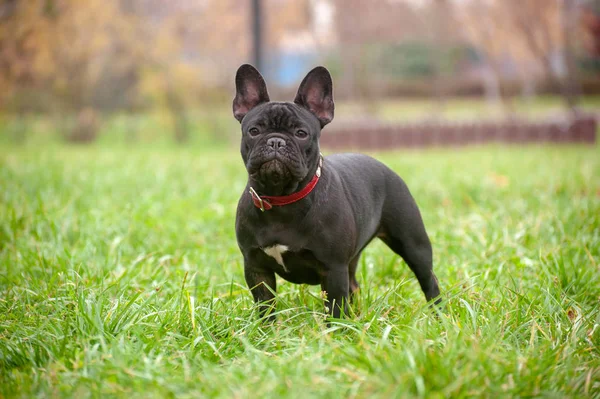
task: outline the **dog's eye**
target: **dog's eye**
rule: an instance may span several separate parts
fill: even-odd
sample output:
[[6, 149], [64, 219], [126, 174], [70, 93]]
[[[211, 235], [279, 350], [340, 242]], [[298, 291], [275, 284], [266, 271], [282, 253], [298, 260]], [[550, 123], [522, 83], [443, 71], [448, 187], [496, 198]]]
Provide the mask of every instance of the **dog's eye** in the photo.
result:
[[298, 130], [297, 132], [296, 130], [295, 136], [302, 139], [302, 138], [306, 138], [308, 135], [308, 133], [306, 131], [302, 130]]
[[259, 130], [256, 128], [250, 128], [248, 132], [250, 136], [255, 136], [259, 134]]

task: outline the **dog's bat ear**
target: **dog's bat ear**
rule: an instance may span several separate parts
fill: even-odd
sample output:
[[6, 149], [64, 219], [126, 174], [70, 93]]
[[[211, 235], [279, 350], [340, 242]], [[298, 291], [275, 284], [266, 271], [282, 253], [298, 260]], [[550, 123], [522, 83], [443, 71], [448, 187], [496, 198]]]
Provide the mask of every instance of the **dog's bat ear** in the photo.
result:
[[319, 66], [309, 72], [300, 84], [294, 103], [306, 108], [316, 116], [320, 122], [321, 128], [333, 120], [334, 114], [333, 85], [330, 73], [325, 67]]
[[235, 118], [240, 122], [250, 110], [260, 104], [270, 101], [265, 81], [259, 72], [252, 66], [248, 64], [242, 64], [239, 68], [236, 74], [235, 82], [236, 86], [236, 95], [233, 101], [233, 113]]

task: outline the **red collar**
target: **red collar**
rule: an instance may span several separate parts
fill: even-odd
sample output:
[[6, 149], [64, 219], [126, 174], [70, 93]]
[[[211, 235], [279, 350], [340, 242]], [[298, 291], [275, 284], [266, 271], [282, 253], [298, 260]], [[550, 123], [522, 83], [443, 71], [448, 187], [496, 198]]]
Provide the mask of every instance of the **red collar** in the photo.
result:
[[254, 205], [262, 211], [269, 210], [274, 206], [284, 206], [299, 201], [308, 195], [315, 187], [321, 175], [323, 159], [321, 156], [315, 175], [307, 185], [301, 190], [290, 195], [284, 196], [259, 196], [255, 190], [251, 187], [249, 188], [249, 192], [252, 198]]

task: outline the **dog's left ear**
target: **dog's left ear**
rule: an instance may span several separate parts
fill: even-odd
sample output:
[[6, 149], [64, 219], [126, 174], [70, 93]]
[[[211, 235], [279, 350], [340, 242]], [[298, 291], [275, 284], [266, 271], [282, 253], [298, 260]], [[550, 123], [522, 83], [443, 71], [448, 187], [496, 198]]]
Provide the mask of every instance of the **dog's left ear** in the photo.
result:
[[235, 80], [236, 86], [236, 95], [233, 101], [233, 110], [234, 116], [240, 123], [246, 114], [253, 108], [260, 104], [270, 101], [265, 81], [260, 73], [252, 66], [248, 64], [243, 64], [237, 71]]
[[334, 114], [333, 87], [332, 80], [329, 72], [325, 67], [319, 66], [309, 72], [300, 84], [294, 103], [295, 103], [307, 109], [317, 117], [320, 122], [321, 128], [333, 120]]

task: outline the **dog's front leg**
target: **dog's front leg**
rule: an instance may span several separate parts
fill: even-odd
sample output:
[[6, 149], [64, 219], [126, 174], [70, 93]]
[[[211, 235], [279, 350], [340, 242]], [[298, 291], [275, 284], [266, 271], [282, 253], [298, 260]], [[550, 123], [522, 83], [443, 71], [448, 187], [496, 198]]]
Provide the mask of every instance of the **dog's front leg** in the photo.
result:
[[340, 318], [342, 311], [346, 316], [348, 313], [349, 286], [349, 273], [347, 265], [341, 264], [330, 267], [325, 276], [322, 277], [321, 286], [322, 290], [326, 292], [326, 299], [325, 304], [328, 308], [328, 312], [335, 318]]
[[246, 260], [244, 269], [246, 282], [251, 291], [255, 302], [259, 307], [259, 313], [261, 318], [268, 314], [268, 321], [272, 323], [275, 319], [275, 315], [271, 313], [274, 311], [275, 305], [276, 280], [274, 272], [255, 267]]

